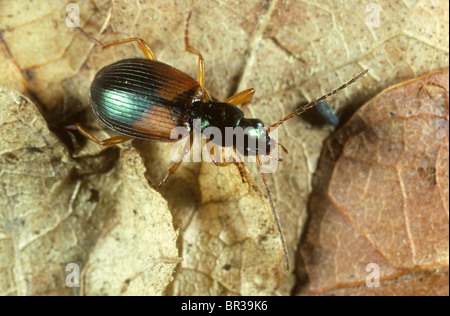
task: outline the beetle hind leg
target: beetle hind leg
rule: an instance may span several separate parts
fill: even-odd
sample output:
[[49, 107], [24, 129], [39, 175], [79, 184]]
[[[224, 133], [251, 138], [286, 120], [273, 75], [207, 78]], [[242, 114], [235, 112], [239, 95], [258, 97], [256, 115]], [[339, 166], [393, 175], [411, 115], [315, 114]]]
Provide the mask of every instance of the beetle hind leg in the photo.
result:
[[104, 140], [100, 140], [98, 139], [88, 131], [81, 125], [80, 124], [76, 124], [74, 125], [66, 126], [66, 129], [74, 130], [78, 130], [82, 135], [91, 140], [99, 145], [104, 146], [110, 146], [119, 144], [127, 141], [132, 139], [133, 138], [124, 135], [120, 135], [109, 138]]
[[85, 36], [88, 40], [101, 47], [104, 49], [108, 48], [112, 46], [119, 45], [127, 43], [136, 42], [138, 43], [140, 48], [146, 57], [153, 60], [157, 60], [155, 55], [149, 46], [143, 39], [134, 37], [126, 39], [114, 41], [106, 43], [103, 43], [86, 33], [81, 27], [77, 26], [75, 26], [81, 34]]

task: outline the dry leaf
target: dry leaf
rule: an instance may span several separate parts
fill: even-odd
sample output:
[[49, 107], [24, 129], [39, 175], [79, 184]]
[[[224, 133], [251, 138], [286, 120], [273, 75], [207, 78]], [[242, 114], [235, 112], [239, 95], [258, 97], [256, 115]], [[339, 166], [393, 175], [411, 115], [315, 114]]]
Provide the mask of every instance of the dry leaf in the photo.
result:
[[56, 294], [65, 285], [63, 263], [76, 261], [75, 248], [77, 241], [75, 232], [71, 225], [73, 221], [72, 194], [77, 188], [74, 182], [68, 182], [69, 174], [74, 165], [66, 149], [48, 129], [46, 122], [34, 105], [27, 99], [6, 87], [0, 85], [0, 235], [0, 295]]
[[90, 255], [89, 260], [85, 268], [85, 295], [116, 295], [120, 294], [133, 295], [160, 295], [172, 279], [172, 274], [178, 261], [176, 243], [177, 237], [172, 224], [172, 217], [167, 208], [167, 202], [156, 192], [150, 189], [144, 174], [145, 170], [139, 157], [135, 150], [124, 150], [121, 158], [122, 170], [122, 186], [118, 193], [118, 203], [116, 207], [121, 211], [117, 215], [118, 223], [99, 240]]
[[[317, 174], [316, 185], [310, 204], [311, 215], [304, 243], [301, 247], [301, 265], [299, 269], [309, 280], [309, 284], [302, 284], [301, 293], [307, 292], [332, 294], [421, 295], [448, 294], [449, 226], [448, 166], [449, 152], [449, 77], [447, 70], [422, 77], [393, 87], [383, 92], [365, 105], [334, 135], [326, 142]], [[373, 269], [377, 269], [381, 283], [380, 288], [369, 288], [366, 284], [367, 279], [371, 280]]]
[[[0, 291], [0, 295], [73, 295], [78, 293], [78, 288], [68, 286], [67, 279], [72, 280], [66, 268], [69, 264], [75, 264], [85, 277], [82, 281], [85, 294], [92, 295], [117, 294], [161, 294], [169, 282], [177, 261], [176, 236], [166, 201], [148, 188], [143, 169], [135, 152], [124, 152], [122, 173], [123, 183], [119, 179], [114, 164], [104, 167], [105, 159], [95, 159], [96, 172], [80, 169], [87, 164], [79, 163], [71, 158], [66, 148], [48, 128], [47, 123], [34, 105], [26, 98], [6, 87], [0, 85]], [[109, 155], [116, 156], [110, 150]]]
[[[267, 124], [274, 122], [301, 104], [335, 88], [365, 68], [371, 69], [369, 75], [333, 99], [335, 110], [351, 111], [362, 101], [389, 85], [448, 66], [448, 3], [444, 1], [378, 1], [379, 27], [367, 23], [367, 17], [375, 11], [367, 11], [366, 4], [359, 1], [326, 2], [276, 1], [257, 0], [253, 1], [117, 1], [110, 16], [111, 1], [107, 0], [73, 1], [80, 5], [80, 22], [86, 31], [104, 42], [134, 36], [142, 37], [148, 42], [160, 60], [196, 77], [197, 59], [184, 51], [184, 23], [189, 10], [193, 11], [190, 30], [190, 41], [206, 59], [206, 85], [213, 97], [222, 100], [240, 90], [252, 87], [256, 88], [256, 98], [245, 110], [248, 117], [260, 117]], [[125, 57], [142, 56], [142, 52], [133, 44], [123, 45], [102, 51], [77, 32], [65, 25], [65, 1], [46, 1], [34, 2], [14, 1], [0, 4], [0, 81], [36, 98], [44, 111], [44, 115], [53, 129], [76, 122], [84, 123], [101, 138], [107, 138], [105, 130], [97, 131], [100, 126], [88, 108], [87, 99], [89, 85], [94, 75], [102, 66]], [[221, 200], [220, 189], [201, 186], [207, 177], [224, 177], [224, 183], [236, 183], [237, 170], [218, 170], [195, 163], [184, 163], [161, 192], [173, 214], [174, 225], [181, 230], [178, 246], [185, 262], [179, 265], [180, 281], [176, 276], [167, 294], [190, 293], [194, 288], [197, 294], [246, 293], [289, 294], [295, 282], [294, 275], [284, 270], [280, 249], [266, 252], [267, 259], [256, 267], [245, 260], [261, 254], [255, 245], [261, 245], [261, 249], [272, 249], [275, 243], [270, 236], [270, 246], [257, 239], [273, 228], [273, 222], [262, 225], [263, 220], [270, 218], [267, 202], [247, 192], [247, 187], [238, 184], [239, 190], [230, 196], [238, 202], [225, 203], [213, 213], [219, 217], [226, 213], [235, 214], [235, 205], [247, 200], [256, 203], [242, 208], [243, 216], [254, 207], [261, 218], [252, 226], [236, 228], [226, 224], [225, 234], [245, 243], [237, 256], [233, 268], [242, 267], [244, 274], [238, 275], [217, 270], [224, 265], [219, 259], [215, 268], [210, 262], [217, 259], [212, 253], [207, 257], [185, 252], [183, 233], [188, 231], [190, 236], [210, 236], [196, 240], [195, 247], [208, 250], [217, 235], [208, 228], [218, 219], [205, 217], [205, 196], [210, 195], [209, 200]], [[311, 180], [321, 149], [322, 141], [331, 133], [328, 127], [313, 127], [301, 120], [293, 120], [280, 128], [280, 139], [291, 153], [269, 180], [287, 240], [290, 254], [293, 259], [306, 216], [306, 206], [311, 188]], [[135, 144], [140, 150], [152, 179], [159, 181], [170, 164], [169, 146], [162, 144]], [[92, 181], [97, 178], [95, 164], [112, 158], [110, 153], [90, 142], [82, 143], [77, 155], [76, 166]], [[267, 271], [267, 284], [261, 285], [256, 281], [269, 262], [271, 266]], [[275, 266], [283, 273], [279, 287], [273, 286]], [[105, 176], [103, 187], [114, 187]], [[208, 263], [198, 263], [192, 271], [192, 262], [202, 260]], [[59, 131], [60, 137], [67, 137], [66, 133]]]
[[[282, 258], [278, 233], [273, 223], [272, 215], [265, 199], [248, 185], [243, 184], [238, 170], [234, 168], [218, 168], [211, 164], [203, 163], [200, 170], [199, 183], [201, 194], [201, 203], [198, 210], [184, 228], [182, 237], [183, 251], [182, 255], [184, 259], [180, 266], [177, 279], [174, 283], [174, 295], [206, 295], [269, 295], [275, 292], [280, 285], [281, 277], [278, 266]], [[192, 286], [198, 283], [199, 289]]]

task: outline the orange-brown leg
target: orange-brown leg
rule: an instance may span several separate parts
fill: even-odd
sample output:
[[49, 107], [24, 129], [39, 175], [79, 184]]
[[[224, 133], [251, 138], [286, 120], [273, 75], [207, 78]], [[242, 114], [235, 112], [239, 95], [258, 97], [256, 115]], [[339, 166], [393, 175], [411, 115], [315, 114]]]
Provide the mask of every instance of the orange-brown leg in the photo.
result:
[[128, 43], [133, 42], [137, 42], [146, 57], [153, 60], [157, 60], [155, 55], [151, 49], [143, 39], [139, 38], [134, 38], [136, 37], [121, 40], [113, 41], [105, 44], [87, 34], [82, 28], [78, 27], [76, 27], [86, 38], [95, 44], [103, 48], [104, 49], [108, 48], [112, 46]]
[[77, 124], [69, 126], [66, 126], [67, 129], [78, 130], [82, 135], [98, 144], [98, 145], [105, 146], [110, 146], [119, 144], [127, 141], [132, 139], [131, 137], [120, 135], [103, 140], [99, 140], [84, 128], [84, 127], [77, 123]]
[[226, 100], [225, 99], [225, 103], [229, 103], [240, 107], [241, 108], [248, 104], [252, 99], [255, 92], [256, 91], [252, 88], [240, 92], [232, 96]]
[[249, 173], [243, 162], [238, 162], [236, 161], [232, 163], [234, 163], [238, 169], [240, 173], [243, 183], [247, 183], [250, 184], [255, 191], [260, 192], [259, 187], [256, 183], [252, 177]]
[[[211, 98], [208, 92], [205, 88], [205, 62], [203, 57], [199, 51], [191, 46], [189, 42], [189, 24], [192, 12], [189, 12], [188, 17], [186, 21], [185, 36], [185, 47], [186, 51], [198, 56], [198, 81], [204, 92], [207, 98], [211, 100]], [[248, 89], [237, 94], [229, 98], [224, 102], [229, 103], [236, 105], [241, 105], [241, 107], [245, 106], [246, 104], [250, 102], [256, 90], [252, 89]]]
[[[209, 149], [209, 154], [212, 161], [216, 166], [225, 167], [234, 162], [218, 161], [217, 162], [215, 155], [215, 149], [216, 147], [214, 146]], [[208, 145], [211, 141], [212, 140], [207, 139], [206, 141], [206, 145]], [[221, 146], [222, 153], [223, 155], [223, 149]]]
[[[232, 162], [224, 162], [220, 161], [220, 162], [215, 160], [214, 157], [211, 157], [212, 161], [215, 165], [215, 166], [224, 167], [231, 165], [229, 164], [234, 164], [238, 169], [240, 173], [242, 180], [243, 183], [247, 183], [251, 185], [254, 189], [258, 191], [259, 189], [258, 185], [256, 183], [248, 172], [243, 161], [237, 161], [237, 158], [234, 158]], [[234, 157], [236, 157], [237, 156], [235, 148], [234, 150]], [[210, 139], [205, 142], [210, 143]], [[211, 154], [214, 155], [214, 153]]]
[[215, 166], [224, 167], [228, 166], [233, 162], [218, 162], [213, 159], [212, 160], [215, 165]]
[[155, 185], [151, 182], [151, 180], [147, 178], [149, 184], [152, 188], [157, 189], [159, 188], [166, 183], [168, 179], [172, 176], [181, 164], [185, 155], [189, 153], [193, 143], [193, 138], [191, 134], [188, 136], [190, 137], [190, 141], [186, 142], [182, 150], [182, 152], [179, 158], [179, 161], [175, 162], [172, 164], [164, 178], [163, 178], [159, 184]]
[[163, 178], [159, 184], [155, 185], [148, 179], [147, 179], [150, 185], [153, 189], [157, 189], [159, 188], [166, 183], [170, 176], [173, 175], [180, 165], [181, 165], [182, 161], [181, 159], [179, 162], [176, 162], [172, 164], [164, 178]]
[[221, 167], [225, 167], [231, 165], [229, 164], [234, 164], [237, 168], [239, 170], [241, 177], [243, 183], [248, 183], [255, 190], [259, 192], [259, 187], [248, 172], [243, 162], [234, 161], [232, 162], [218, 162], [213, 159], [212, 159], [214, 164], [217, 166]]
[[187, 18], [186, 22], [185, 35], [185, 50], [190, 53], [194, 54], [198, 56], [198, 79], [197, 79], [203, 91], [206, 98], [210, 100], [211, 100], [209, 93], [205, 88], [205, 62], [203, 57], [200, 52], [191, 46], [189, 42], [189, 24], [192, 12], [190, 11]]
[[[185, 36], [185, 47], [186, 51], [198, 56], [198, 81], [204, 92], [207, 98], [211, 100], [211, 98], [208, 92], [205, 88], [205, 62], [203, 57], [199, 51], [191, 46], [189, 42], [189, 24], [192, 12], [189, 12], [188, 17], [186, 21]], [[229, 103], [236, 105], [241, 105], [241, 107], [245, 106], [246, 104], [250, 102], [256, 90], [252, 89], [248, 89], [237, 94], [229, 98], [224, 102]]]
[[[131, 38], [110, 42], [105, 44], [87, 34], [82, 28], [76, 27], [86, 38], [95, 44], [105, 49], [113, 46], [133, 42], [137, 42], [146, 57], [153, 60], [156, 60], [156, 56], [151, 49], [143, 39], [139, 38]], [[133, 138], [121, 135], [117, 136], [104, 140], [99, 140], [96, 138], [79, 124], [75, 124], [75, 126], [69, 126], [68, 129], [78, 129], [81, 134], [100, 145], [105, 146], [109, 146], [118, 144], [127, 141]]]

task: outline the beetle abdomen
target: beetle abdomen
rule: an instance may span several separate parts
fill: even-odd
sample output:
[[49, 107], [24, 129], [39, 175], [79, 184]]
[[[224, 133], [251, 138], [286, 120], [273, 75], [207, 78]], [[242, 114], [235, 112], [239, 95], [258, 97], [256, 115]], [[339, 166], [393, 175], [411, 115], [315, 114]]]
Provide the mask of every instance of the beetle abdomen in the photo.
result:
[[200, 85], [190, 76], [164, 63], [144, 58], [132, 58], [118, 61], [101, 69], [97, 74], [91, 85], [90, 92], [90, 103], [95, 114], [102, 123], [111, 129], [121, 134], [135, 138], [158, 141], [174, 141], [177, 139], [170, 139], [170, 134], [173, 128], [180, 126], [190, 128], [186, 108], [191, 106], [193, 102], [199, 101], [202, 96]]

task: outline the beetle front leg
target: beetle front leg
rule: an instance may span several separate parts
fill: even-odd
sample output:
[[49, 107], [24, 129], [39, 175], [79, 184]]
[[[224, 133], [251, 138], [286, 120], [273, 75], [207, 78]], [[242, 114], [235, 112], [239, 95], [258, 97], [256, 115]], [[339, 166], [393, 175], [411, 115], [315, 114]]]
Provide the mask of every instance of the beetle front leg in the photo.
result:
[[246, 90], [245, 90], [238, 93], [225, 100], [225, 103], [229, 103], [234, 105], [236, 106], [240, 106], [240, 108], [242, 108], [249, 103], [252, 99], [255, 92], [255, 89], [251, 88]]

